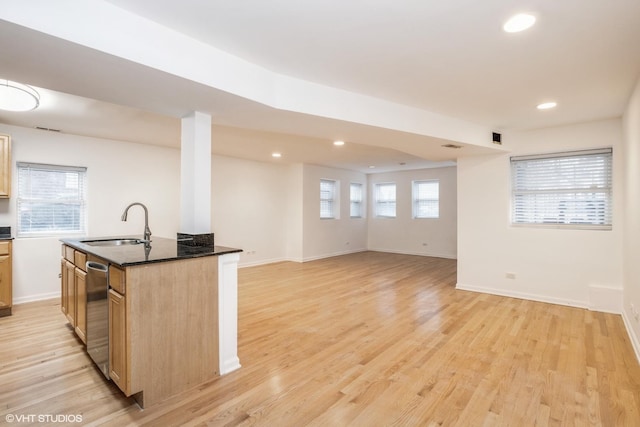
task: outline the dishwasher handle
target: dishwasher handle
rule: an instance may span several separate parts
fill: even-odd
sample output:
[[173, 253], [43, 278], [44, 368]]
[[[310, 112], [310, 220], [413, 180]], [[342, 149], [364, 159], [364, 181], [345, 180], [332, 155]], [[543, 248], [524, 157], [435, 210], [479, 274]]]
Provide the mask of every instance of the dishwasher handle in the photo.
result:
[[108, 270], [108, 266], [97, 262], [91, 261], [86, 262], [86, 267], [87, 271], [94, 271], [98, 273], [106, 273]]

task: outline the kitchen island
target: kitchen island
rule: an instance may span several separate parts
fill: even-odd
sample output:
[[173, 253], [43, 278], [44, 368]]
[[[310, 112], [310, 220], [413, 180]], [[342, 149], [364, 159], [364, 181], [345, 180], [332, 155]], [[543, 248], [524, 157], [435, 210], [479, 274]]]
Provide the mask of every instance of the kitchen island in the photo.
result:
[[[93, 334], [104, 334], [108, 361], [103, 371], [128, 396], [134, 396], [141, 407], [153, 405], [169, 397], [239, 368], [237, 353], [237, 264], [241, 250], [218, 246], [198, 246], [176, 240], [155, 237], [151, 242], [145, 243], [109, 245], [109, 238], [62, 239], [62, 309], [80, 339], [86, 343]], [[87, 273], [92, 265], [105, 265], [108, 280], [108, 312], [106, 300], [104, 314], [87, 309], [87, 304], [92, 305], [92, 293], [87, 291]], [[99, 331], [99, 325], [93, 328], [92, 316], [108, 316], [108, 331]], [[130, 243], [134, 238], [120, 238], [120, 241]]]

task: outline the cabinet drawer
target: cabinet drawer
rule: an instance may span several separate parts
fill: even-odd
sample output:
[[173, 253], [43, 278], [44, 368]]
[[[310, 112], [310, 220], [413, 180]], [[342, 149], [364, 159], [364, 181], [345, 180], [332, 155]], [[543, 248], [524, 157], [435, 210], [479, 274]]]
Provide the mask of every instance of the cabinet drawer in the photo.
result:
[[68, 261], [72, 263], [76, 262], [75, 261], [75, 249], [71, 247], [65, 245], [63, 246], [64, 250], [64, 258]]
[[109, 265], [109, 284], [111, 288], [123, 295], [125, 294], [125, 271], [112, 265]]
[[76, 267], [84, 271], [86, 271], [86, 267], [87, 257], [86, 253], [76, 250], [75, 249], [74, 256], [74, 263]]
[[0, 241], [0, 255], [10, 255], [10, 242], [6, 241], [2, 241], [1, 243]]

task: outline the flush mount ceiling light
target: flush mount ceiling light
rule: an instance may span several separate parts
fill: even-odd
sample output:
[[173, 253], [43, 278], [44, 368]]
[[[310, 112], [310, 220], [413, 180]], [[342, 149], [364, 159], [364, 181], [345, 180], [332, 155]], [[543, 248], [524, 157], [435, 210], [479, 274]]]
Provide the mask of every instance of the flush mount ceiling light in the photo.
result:
[[4, 79], [0, 79], [0, 109], [11, 111], [29, 111], [38, 107], [40, 97], [37, 91], [30, 86], [16, 82], [11, 81]]
[[520, 13], [515, 15], [508, 19], [506, 23], [503, 25], [503, 29], [505, 32], [512, 33], [523, 31], [533, 26], [536, 20], [535, 16], [528, 14], [524, 13]]
[[333, 142], [333, 145], [337, 146], [341, 146], [345, 145], [345, 142], [340, 140], [337, 140]]
[[281, 153], [277, 152], [273, 152], [275, 153], [272, 153], [272, 157], [275, 158], [280, 158], [282, 157]]
[[554, 108], [558, 105], [557, 104], [556, 102], [545, 102], [545, 103], [538, 104], [536, 108], [540, 110], [545, 110]]

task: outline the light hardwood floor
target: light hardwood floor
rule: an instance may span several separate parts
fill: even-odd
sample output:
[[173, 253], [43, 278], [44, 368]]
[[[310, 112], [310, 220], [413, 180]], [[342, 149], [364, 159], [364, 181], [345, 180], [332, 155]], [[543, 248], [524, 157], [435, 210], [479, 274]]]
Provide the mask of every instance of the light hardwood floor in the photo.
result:
[[526, 426], [567, 425], [640, 426], [640, 370], [620, 316], [573, 308], [455, 290], [456, 264], [453, 260], [368, 252], [303, 263], [283, 263], [239, 269], [239, 355], [243, 368], [143, 411], [102, 378], [69, 328], [56, 300], [14, 306], [14, 316], [0, 320], [0, 425], [7, 415], [81, 415], [83, 422], [75, 425], [149, 425], [372, 426]]

